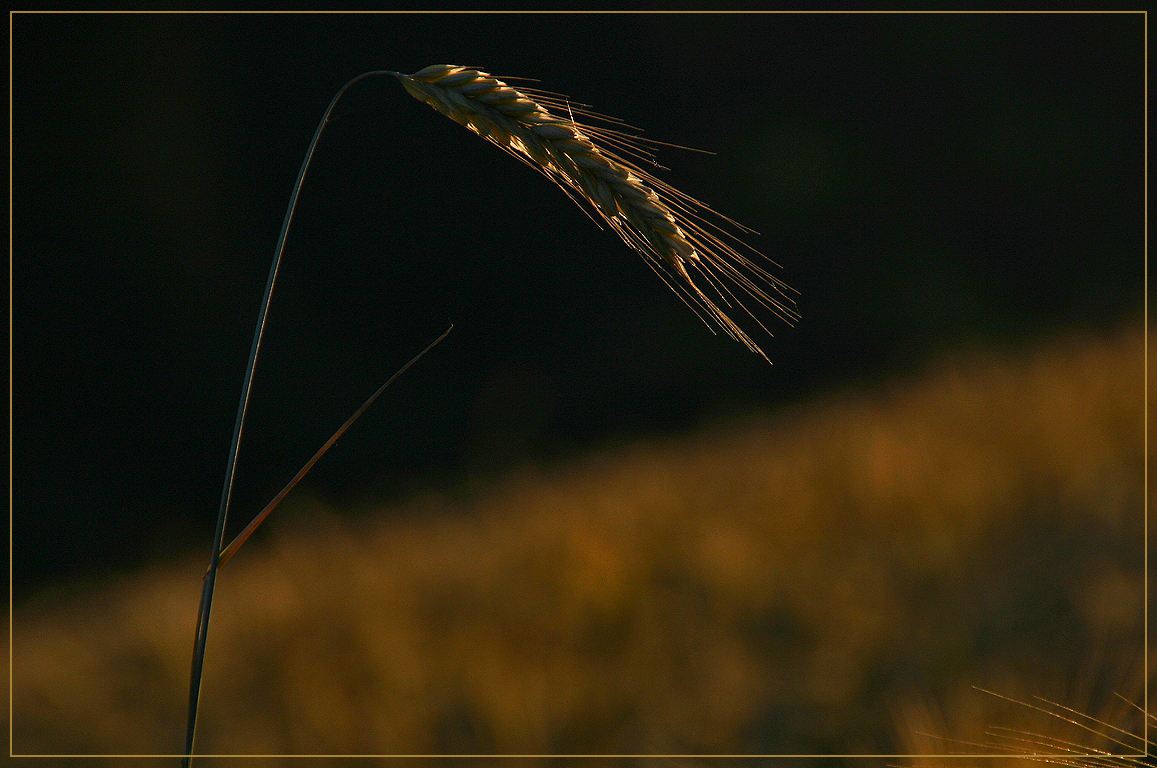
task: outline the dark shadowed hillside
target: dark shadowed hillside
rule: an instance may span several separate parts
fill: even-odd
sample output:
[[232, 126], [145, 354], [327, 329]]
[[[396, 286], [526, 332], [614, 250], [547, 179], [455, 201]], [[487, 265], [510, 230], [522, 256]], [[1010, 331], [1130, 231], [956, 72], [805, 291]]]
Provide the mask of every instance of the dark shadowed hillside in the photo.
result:
[[[222, 572], [210, 637], [198, 748], [213, 753], [841, 754], [902, 752], [914, 748], [897, 734], [896, 721], [918, 701], [948, 700], [971, 686], [1044, 695], [1079, 709], [1094, 674], [1097, 690], [1132, 694], [1142, 642], [1143, 348], [1139, 324], [1116, 333], [1072, 335], [1032, 349], [970, 351], [943, 359], [912, 378], [833, 393], [795, 409], [707, 427], [686, 437], [620, 445], [566, 464], [522, 470], [482, 490], [427, 493], [386, 514], [363, 514], [348, 522], [320, 501], [299, 497], [269, 521], [272, 536], [243, 550]], [[14, 747], [17, 753], [173, 753], [181, 744], [190, 648], [204, 554], [197, 553], [83, 595], [45, 594], [16, 607], [14, 639]]]

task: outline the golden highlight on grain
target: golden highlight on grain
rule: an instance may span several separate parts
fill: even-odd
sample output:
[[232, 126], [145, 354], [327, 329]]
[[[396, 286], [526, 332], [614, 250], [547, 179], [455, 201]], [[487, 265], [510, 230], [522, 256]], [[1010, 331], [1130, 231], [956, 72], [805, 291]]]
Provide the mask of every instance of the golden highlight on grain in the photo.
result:
[[[531, 89], [518, 90], [478, 69], [451, 65], [433, 65], [410, 75], [396, 75], [409, 93], [539, 171], [560, 186], [580, 207], [584, 201], [671, 286], [702, 319], [710, 318], [729, 335], [766, 359], [766, 353], [693, 281], [688, 265], [698, 272], [723, 304], [740, 308], [766, 332], [766, 327], [747, 310], [732, 286], [789, 323], [799, 318], [792, 300], [786, 295], [791, 289], [757, 263], [763, 256], [703, 218], [708, 213], [742, 230], [749, 231], [656, 178], [609, 147], [648, 163], [654, 163], [641, 138], [575, 121], [574, 114], [614, 124], [618, 121], [589, 111], [559, 95]], [[737, 246], [728, 245], [720, 237], [729, 237]], [[752, 255], [741, 254], [736, 247], [747, 248]]]

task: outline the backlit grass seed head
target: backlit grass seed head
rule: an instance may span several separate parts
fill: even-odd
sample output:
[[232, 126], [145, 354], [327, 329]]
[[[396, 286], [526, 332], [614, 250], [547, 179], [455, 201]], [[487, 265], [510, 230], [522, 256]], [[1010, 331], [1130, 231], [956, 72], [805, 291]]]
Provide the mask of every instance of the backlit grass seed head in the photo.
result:
[[[749, 258], [735, 249], [745, 244], [704, 219], [703, 214], [711, 214], [740, 229], [745, 229], [716, 213], [698, 201], [677, 191], [610, 148], [652, 164], [654, 160], [638, 138], [613, 129], [590, 126], [574, 120], [574, 114], [613, 123], [619, 122], [573, 105], [563, 96], [529, 89], [520, 91], [476, 68], [435, 64], [411, 75], [396, 75], [410, 94], [536, 169], [563, 188], [576, 203], [586, 202], [628, 245], [635, 249], [702, 319], [711, 318], [724, 331], [766, 359], [764, 352], [696, 285], [687, 267], [695, 269], [723, 304], [747, 311], [732, 286], [790, 323], [798, 318], [793, 301], [784, 294], [789, 288], [753, 260], [763, 258], [754, 250]], [[735, 247], [720, 240], [729, 236]]]

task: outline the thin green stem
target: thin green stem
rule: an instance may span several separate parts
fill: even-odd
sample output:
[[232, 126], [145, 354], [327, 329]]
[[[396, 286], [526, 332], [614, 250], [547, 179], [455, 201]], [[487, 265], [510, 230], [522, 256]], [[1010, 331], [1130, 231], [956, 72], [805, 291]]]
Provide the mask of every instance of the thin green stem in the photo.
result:
[[261, 345], [272, 295], [285, 245], [288, 229], [296, 207], [303, 180], [323, 131], [330, 121], [333, 110], [339, 100], [352, 85], [368, 77], [387, 74], [395, 76], [399, 73], [389, 71], [370, 71], [353, 78], [340, 89], [330, 102], [316, 130], [296, 179], [280, 232], [260, 308], [243, 384], [224, 480], [209, 569], [204, 578], [193, 653], [184, 755], [182, 765], [187, 768], [191, 765], [202, 675], [211, 608], [222, 547], [228, 510], [231, 498], [238, 452], [247, 411], [257, 356]]

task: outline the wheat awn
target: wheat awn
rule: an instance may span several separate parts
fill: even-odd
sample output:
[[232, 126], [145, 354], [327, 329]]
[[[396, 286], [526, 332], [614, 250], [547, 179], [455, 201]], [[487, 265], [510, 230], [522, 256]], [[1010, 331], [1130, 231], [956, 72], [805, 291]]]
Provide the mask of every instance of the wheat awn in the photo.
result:
[[[394, 73], [409, 93], [539, 171], [563, 188], [576, 203], [586, 202], [629, 246], [636, 250], [706, 323], [709, 316], [727, 334], [767, 360], [767, 355], [693, 280], [687, 265], [698, 271], [724, 305], [739, 307], [767, 333], [767, 329], [746, 307], [728, 283], [789, 323], [799, 318], [792, 301], [785, 293], [791, 289], [755, 262], [761, 255], [702, 216], [708, 213], [742, 230], [751, 232], [644, 171], [641, 167], [612, 150], [612, 146], [644, 162], [654, 163], [640, 138], [614, 130], [575, 122], [573, 114], [620, 125], [617, 121], [572, 105], [564, 96], [531, 89], [520, 91], [478, 69], [452, 65], [433, 65], [410, 75]], [[748, 247], [751, 257], [739, 252], [736, 247]], [[567, 114], [566, 119], [551, 112], [551, 108]], [[720, 238], [732, 239], [735, 248]]]

